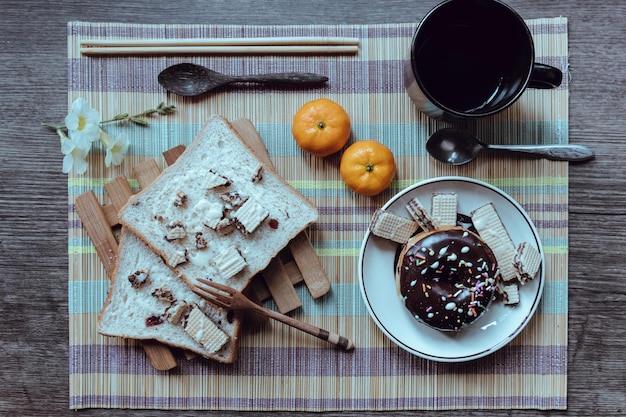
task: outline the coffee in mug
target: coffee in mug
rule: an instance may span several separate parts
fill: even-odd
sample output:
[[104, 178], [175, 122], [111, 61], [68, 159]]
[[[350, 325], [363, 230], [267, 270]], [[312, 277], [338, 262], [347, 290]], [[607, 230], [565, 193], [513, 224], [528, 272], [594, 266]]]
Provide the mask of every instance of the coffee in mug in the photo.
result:
[[527, 87], [536, 88], [554, 88], [559, 86], [563, 76], [559, 69], [534, 62], [535, 58], [533, 40], [529, 30], [522, 18], [509, 6], [497, 0], [447, 0], [435, 7], [420, 22], [412, 40], [409, 59], [404, 63], [404, 78], [409, 95], [421, 111], [434, 118], [444, 120], [464, 120], [492, 115], [505, 109], [517, 100]]

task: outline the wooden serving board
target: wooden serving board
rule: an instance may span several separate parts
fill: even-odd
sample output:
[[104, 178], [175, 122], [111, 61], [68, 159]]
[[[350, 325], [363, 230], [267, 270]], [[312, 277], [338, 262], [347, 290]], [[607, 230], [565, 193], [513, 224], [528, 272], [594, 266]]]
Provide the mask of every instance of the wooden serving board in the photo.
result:
[[[330, 290], [330, 281], [306, 233], [302, 232], [291, 241], [286, 249], [278, 256], [271, 261], [267, 268], [251, 281], [246, 293], [250, 298], [259, 303], [272, 298], [281, 314], [293, 311], [302, 305], [294, 286], [304, 281], [313, 298], [321, 297]], [[84, 227], [92, 242], [109, 278], [113, 277], [118, 255], [118, 243], [114, 229], [119, 228], [118, 213], [133, 192], [126, 178], [119, 176], [103, 185], [110, 199], [110, 204], [101, 205], [92, 190], [77, 196], [75, 203], [76, 211]], [[268, 167], [274, 167], [262, 140], [251, 121], [241, 118], [231, 123], [247, 144]], [[142, 341], [143, 348], [154, 367], [159, 370], [170, 370], [178, 365], [169, 347], [155, 341]], [[161, 172], [155, 160], [150, 159], [132, 168], [140, 188], [146, 188]], [[172, 165], [185, 150], [184, 144], [163, 152], [165, 163]], [[244, 319], [247, 325], [254, 326], [255, 322], [267, 320], [261, 316], [248, 314]]]

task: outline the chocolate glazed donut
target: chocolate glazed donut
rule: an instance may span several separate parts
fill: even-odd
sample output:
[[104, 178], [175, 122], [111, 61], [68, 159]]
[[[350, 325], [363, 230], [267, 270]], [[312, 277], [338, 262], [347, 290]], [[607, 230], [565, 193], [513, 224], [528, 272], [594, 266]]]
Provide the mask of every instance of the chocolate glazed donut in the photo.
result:
[[401, 250], [396, 269], [396, 279], [399, 292], [407, 308], [417, 319], [438, 330], [458, 332], [464, 327], [476, 321], [488, 308], [493, 298], [499, 273], [496, 259], [492, 251], [478, 235], [461, 227], [440, 228], [434, 231], [421, 233], [411, 238]]

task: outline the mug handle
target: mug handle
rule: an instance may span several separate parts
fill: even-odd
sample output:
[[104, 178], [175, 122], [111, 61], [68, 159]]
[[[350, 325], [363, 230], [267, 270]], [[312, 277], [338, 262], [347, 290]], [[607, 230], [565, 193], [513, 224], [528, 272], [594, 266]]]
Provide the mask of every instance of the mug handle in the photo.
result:
[[538, 63], [534, 63], [530, 78], [527, 87], [541, 89], [549, 89], [558, 87], [561, 84], [563, 75], [559, 69], [548, 65]]

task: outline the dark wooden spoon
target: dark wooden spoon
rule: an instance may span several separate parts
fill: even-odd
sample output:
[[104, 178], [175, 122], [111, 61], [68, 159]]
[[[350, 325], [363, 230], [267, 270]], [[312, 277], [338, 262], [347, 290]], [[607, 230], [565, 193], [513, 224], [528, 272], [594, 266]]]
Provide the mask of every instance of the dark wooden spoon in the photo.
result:
[[190, 63], [181, 63], [169, 67], [163, 70], [158, 76], [158, 80], [159, 84], [169, 91], [184, 96], [198, 96], [221, 86], [232, 83], [246, 82], [253, 83], [299, 85], [320, 84], [328, 81], [328, 77], [311, 73], [289, 72], [285, 73], [263, 74], [247, 76], [232, 76], [223, 74], [209, 69], [203, 66]]

